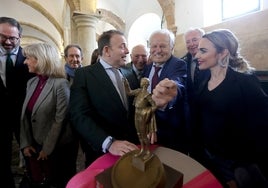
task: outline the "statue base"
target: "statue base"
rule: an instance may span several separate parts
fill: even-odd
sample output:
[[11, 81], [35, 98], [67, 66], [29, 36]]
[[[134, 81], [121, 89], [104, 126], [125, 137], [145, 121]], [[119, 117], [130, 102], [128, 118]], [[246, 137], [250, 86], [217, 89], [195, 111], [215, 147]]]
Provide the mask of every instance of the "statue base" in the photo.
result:
[[150, 161], [155, 157], [154, 154], [150, 153], [150, 154], [147, 155], [149, 156], [144, 155], [136, 156], [137, 154], [135, 153], [132, 157], [132, 165], [138, 169], [144, 172], [145, 172], [148, 167], [149, 164], [151, 164]]
[[[140, 150], [136, 150], [131, 152], [130, 152], [121, 157], [113, 167], [111, 176], [112, 184], [113, 188], [122, 188], [129, 187], [127, 188], [148, 187], [163, 188], [165, 184], [166, 180], [166, 178], [164, 168], [161, 162], [157, 156], [153, 155], [147, 160], [143, 162], [141, 158], [135, 156], [139, 151]], [[135, 160], [137, 165], [134, 166], [133, 163]], [[136, 162], [139, 161], [138, 163]]]
[[[161, 163], [161, 162], [157, 156], [153, 154], [152, 157], [143, 164], [138, 159], [138, 167], [133, 165], [133, 161], [134, 155], [139, 151], [133, 151], [126, 154], [120, 158], [114, 166], [107, 169], [103, 172], [96, 176], [97, 187], [106, 188], [126, 188], [124, 187], [132, 188], [143, 187], [166, 188], [181, 188], [183, 184], [183, 174], [180, 172], [166, 165]], [[142, 169], [138, 168], [142, 166]], [[143, 166], [145, 170], [143, 172]]]

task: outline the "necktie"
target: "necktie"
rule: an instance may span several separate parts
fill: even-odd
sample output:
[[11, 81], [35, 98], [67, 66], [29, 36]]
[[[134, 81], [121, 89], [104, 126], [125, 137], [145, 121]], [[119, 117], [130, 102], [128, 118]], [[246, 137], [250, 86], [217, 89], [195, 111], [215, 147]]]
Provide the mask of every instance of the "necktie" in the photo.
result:
[[194, 77], [193, 81], [194, 85], [198, 84], [198, 80], [199, 68], [197, 64], [196, 65], [194, 71]]
[[159, 76], [158, 75], [159, 70], [160, 72], [161, 67], [154, 66], [155, 70], [154, 74], [152, 78], [151, 89], [151, 93], [155, 87], [158, 83]]
[[13, 73], [12, 73], [14, 68], [13, 61], [11, 57], [11, 54], [9, 53], [7, 54], [6, 63], [6, 85], [7, 87], [10, 83], [13, 75]]
[[193, 61], [191, 61], [190, 64], [191, 78], [192, 82], [194, 82], [194, 79], [196, 67], [196, 63]]
[[113, 68], [110, 70], [112, 70], [115, 76], [116, 80], [117, 88], [118, 86], [120, 96], [124, 106], [125, 106], [126, 109], [128, 109], [128, 104], [126, 94], [124, 87], [123, 82], [121, 78], [117, 69]]
[[142, 71], [138, 71], [137, 78], [140, 82], [142, 75]]

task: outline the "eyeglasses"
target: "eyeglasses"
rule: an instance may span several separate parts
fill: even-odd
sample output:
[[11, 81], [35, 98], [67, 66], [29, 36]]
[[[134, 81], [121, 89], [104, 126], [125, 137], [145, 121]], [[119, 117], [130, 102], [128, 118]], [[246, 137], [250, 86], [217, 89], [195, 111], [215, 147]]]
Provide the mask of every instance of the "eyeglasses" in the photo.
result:
[[19, 39], [18, 37], [9, 37], [0, 33], [0, 40], [4, 41], [8, 40], [13, 43], [17, 43]]

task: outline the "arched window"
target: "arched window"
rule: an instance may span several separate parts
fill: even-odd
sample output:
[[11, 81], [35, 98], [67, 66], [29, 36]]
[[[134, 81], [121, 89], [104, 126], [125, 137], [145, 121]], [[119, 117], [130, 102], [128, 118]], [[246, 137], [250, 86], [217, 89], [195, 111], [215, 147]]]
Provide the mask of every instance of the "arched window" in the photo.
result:
[[128, 39], [128, 46], [130, 51], [135, 45], [140, 44], [147, 46], [147, 44], [149, 37], [153, 31], [160, 29], [161, 29], [161, 20], [159, 16], [157, 14], [153, 13], [149, 13], [145, 14], [136, 19], [135, 21], [131, 26], [129, 30]]

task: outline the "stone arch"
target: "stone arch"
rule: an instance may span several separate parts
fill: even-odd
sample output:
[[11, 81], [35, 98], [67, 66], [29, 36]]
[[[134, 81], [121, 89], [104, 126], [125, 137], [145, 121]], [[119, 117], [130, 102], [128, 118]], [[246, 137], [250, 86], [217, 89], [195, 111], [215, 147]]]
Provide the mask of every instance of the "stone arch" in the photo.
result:
[[[100, 20], [101, 20], [110, 24], [116, 28], [118, 30], [125, 32], [125, 25], [126, 25], [124, 21], [118, 16], [112, 12], [105, 9], [97, 9], [96, 12], [96, 14], [100, 16]], [[72, 12], [77, 11], [81, 11], [80, 8], [80, 0], [67, 0], [67, 2], [69, 5]]]
[[100, 14], [100, 20], [101, 20], [110, 24], [116, 28], [116, 29], [121, 31], [124, 32], [125, 32], [125, 22], [119, 17], [112, 12], [105, 9], [97, 9], [97, 11], [96, 11], [99, 16]]
[[170, 30], [176, 35], [177, 31], [177, 26], [175, 24], [175, 4], [174, 0], [158, 0], [159, 3], [163, 11], [163, 13], [165, 17], [167, 24], [167, 28]]
[[[60, 41], [55, 40], [53, 36], [48, 32], [44, 30], [39, 27], [37, 27], [37, 26], [27, 22], [20, 22], [22, 26], [27, 26], [33, 29], [34, 29], [48, 37], [57, 47], [59, 49], [61, 49], [61, 43], [58, 42]], [[39, 38], [38, 40], [42, 41], [40, 40], [43, 40]], [[23, 37], [25, 36], [24, 34]], [[35, 39], [37, 39], [36, 37]]]
[[[163, 13], [167, 23], [167, 28], [174, 32], [175, 35], [177, 31], [177, 27], [175, 24], [175, 4], [174, 0], [157, 0], [161, 7], [163, 11]], [[121, 32], [125, 32], [125, 22], [119, 17], [112, 12], [105, 9], [97, 9], [96, 13], [100, 15], [101, 17], [100, 19], [103, 21], [108, 23], [112, 25], [117, 29], [123, 31]], [[67, 0], [67, 2], [69, 5], [71, 9], [71, 11], [80, 11], [80, 0]]]
[[24, 3], [30, 6], [34, 9], [36, 10], [46, 17], [54, 26], [57, 30], [61, 36], [62, 38], [63, 34], [63, 30], [61, 26], [53, 16], [45, 9], [38, 3], [33, 1], [25, 0], [20, 0]]

